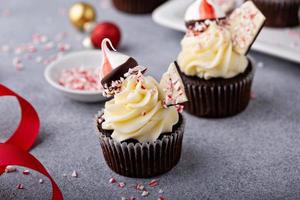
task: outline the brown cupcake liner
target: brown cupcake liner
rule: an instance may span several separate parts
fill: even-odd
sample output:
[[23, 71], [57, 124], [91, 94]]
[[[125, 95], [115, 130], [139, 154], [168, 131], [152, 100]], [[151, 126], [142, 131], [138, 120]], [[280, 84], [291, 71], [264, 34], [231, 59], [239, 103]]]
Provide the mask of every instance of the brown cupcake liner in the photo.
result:
[[168, 0], [113, 0], [113, 3], [115, 7], [121, 11], [129, 13], [136, 14], [150, 13], [157, 7], [166, 1]]
[[[179, 162], [181, 154], [183, 136], [185, 123], [184, 119], [182, 115], [180, 115], [180, 119], [175, 129], [171, 134], [165, 135], [153, 142], [146, 142], [142, 143], [136, 142], [118, 142], [114, 140], [109, 136], [105, 133], [101, 132], [98, 122], [99, 136], [100, 143], [105, 160], [110, 169], [119, 174], [127, 177], [144, 178], [156, 176], [164, 173], [170, 170]], [[98, 114], [97, 119], [103, 114]]]
[[291, 27], [299, 25], [299, 15], [300, 1], [298, 0], [280, 0], [275, 1], [265, 0], [253, 0], [253, 1], [257, 7], [261, 10], [261, 12], [265, 15], [266, 19], [265, 25], [271, 27]]
[[182, 78], [184, 83], [187, 96], [189, 101], [185, 103], [185, 110], [190, 113], [199, 117], [214, 118], [218, 118], [232, 116], [237, 114], [244, 110], [247, 106], [249, 102], [251, 93], [251, 87], [254, 74], [254, 69], [252, 65], [252, 61], [249, 60], [248, 66], [245, 72], [235, 77], [229, 79], [215, 78], [208, 80], [201, 79], [197, 77], [188, 76], [181, 72]]

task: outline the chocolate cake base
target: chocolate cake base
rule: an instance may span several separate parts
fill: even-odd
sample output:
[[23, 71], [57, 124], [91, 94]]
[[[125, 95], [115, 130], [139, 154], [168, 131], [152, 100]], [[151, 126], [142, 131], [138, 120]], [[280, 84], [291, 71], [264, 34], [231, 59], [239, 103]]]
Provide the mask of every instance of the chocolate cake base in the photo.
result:
[[103, 130], [102, 125], [103, 121], [98, 120], [102, 115], [101, 113], [97, 118], [97, 127], [99, 131], [99, 137], [102, 150], [105, 160], [110, 169], [121, 175], [129, 177], [144, 178], [156, 176], [164, 173], [172, 169], [180, 160], [185, 122], [183, 116], [180, 114], [179, 122], [174, 126], [172, 132], [168, 133], [163, 133], [155, 142], [147, 142], [141, 143], [136, 140], [129, 140], [118, 142], [111, 138], [112, 130]]
[[113, 0], [113, 3], [115, 7], [121, 11], [128, 13], [135, 14], [139, 14], [150, 13], [157, 7], [166, 1], [168, 0]]
[[[214, 118], [218, 118], [232, 116], [237, 114], [244, 110], [247, 106], [249, 102], [250, 98], [252, 81], [253, 80], [254, 70], [251, 62], [249, 59], [249, 63], [244, 73], [240, 74], [235, 77], [227, 79], [219, 78], [214, 78], [207, 80], [194, 76], [188, 76], [181, 72], [181, 76], [185, 85], [186, 94], [189, 101], [185, 103], [185, 110], [190, 113], [199, 117]], [[177, 67], [179, 65], [176, 63]]]
[[265, 25], [271, 27], [291, 27], [299, 25], [299, 15], [300, 1], [298, 0], [253, 0], [253, 1], [257, 7], [261, 10], [261, 12], [265, 15], [266, 19]]

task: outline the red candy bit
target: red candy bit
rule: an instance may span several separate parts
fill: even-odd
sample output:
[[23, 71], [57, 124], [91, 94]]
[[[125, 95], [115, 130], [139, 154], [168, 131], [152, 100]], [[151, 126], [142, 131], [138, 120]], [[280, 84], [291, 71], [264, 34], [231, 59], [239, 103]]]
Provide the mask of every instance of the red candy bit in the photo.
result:
[[124, 188], [126, 184], [123, 182], [121, 182], [117, 185], [121, 188]]
[[159, 196], [158, 200], [165, 200], [164, 197], [160, 196]]
[[135, 188], [140, 191], [143, 191], [145, 187], [143, 187], [145, 186], [141, 184], [137, 184]]
[[65, 52], [71, 49], [71, 46], [69, 44], [59, 43], [57, 47], [60, 52]]
[[110, 181], [108, 182], [113, 184], [117, 182], [115, 178], [111, 178], [108, 180]]
[[175, 105], [175, 107], [177, 110], [177, 112], [182, 113], [184, 108], [184, 106], [182, 105]]
[[154, 187], [159, 185], [158, 181], [154, 179], [150, 181], [149, 184], [150, 187]]
[[202, 1], [199, 8], [200, 18], [201, 19], [216, 19], [216, 16], [215, 11], [212, 5], [207, 2], [207, 0], [202, 0]]
[[29, 175], [30, 173], [30, 171], [28, 170], [24, 170], [22, 173], [25, 175]]
[[141, 195], [143, 197], [145, 197], [149, 195], [149, 192], [146, 190], [144, 190]]
[[18, 184], [17, 187], [17, 189], [24, 189], [24, 185], [22, 184]]

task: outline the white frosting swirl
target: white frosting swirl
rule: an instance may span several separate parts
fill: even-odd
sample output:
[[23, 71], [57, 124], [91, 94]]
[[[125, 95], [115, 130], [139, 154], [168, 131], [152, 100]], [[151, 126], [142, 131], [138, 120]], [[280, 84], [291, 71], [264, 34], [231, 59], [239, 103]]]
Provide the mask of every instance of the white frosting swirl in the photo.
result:
[[195, 76], [206, 79], [222, 77], [220, 78], [230, 78], [235, 76], [240, 73], [244, 72], [248, 64], [248, 61], [246, 57], [235, 52], [233, 49], [230, 32], [224, 27], [219, 26], [215, 23], [212, 23], [207, 30], [197, 35], [189, 34], [188, 32], [181, 42], [182, 50], [179, 55], [177, 60], [179, 65], [181, 69], [186, 75]]
[[162, 91], [159, 87], [159, 84], [150, 76], [145, 77], [141, 74], [136, 75], [132, 75], [126, 78], [122, 85], [122, 89], [120, 93], [116, 94], [112, 100], [106, 102], [103, 116], [105, 120], [102, 125], [102, 128], [108, 130], [113, 130], [111, 137], [118, 142], [128, 139], [135, 139], [141, 142], [155, 141], [161, 133], [170, 132], [172, 131], [172, 127], [179, 121], [179, 115], [175, 107], [164, 108], [162, 104]]
[[[185, 13], [185, 17], [184, 18], [185, 22], [192, 21], [203, 20], [207, 20], [201, 18], [200, 8], [201, 2], [204, 0], [197, 0], [191, 4], [187, 9]], [[207, 0], [208, 3], [212, 6], [214, 10], [214, 14], [216, 15], [216, 18], [224, 18], [225, 16], [225, 14], [220, 6], [212, 0]]]

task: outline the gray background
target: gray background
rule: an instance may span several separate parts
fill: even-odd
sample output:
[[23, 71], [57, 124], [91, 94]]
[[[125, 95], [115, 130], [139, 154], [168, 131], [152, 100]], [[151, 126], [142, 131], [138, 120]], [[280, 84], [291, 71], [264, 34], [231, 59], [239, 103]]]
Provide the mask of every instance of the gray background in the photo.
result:
[[[252, 100], [246, 111], [234, 117], [223, 119], [199, 119], [185, 113], [187, 121], [181, 161], [173, 170], [159, 177], [160, 186], [149, 189], [150, 195], [142, 199], [157, 199], [159, 187], [164, 190], [163, 196], [167, 199], [300, 199], [300, 89], [300, 65], [255, 52], [249, 52], [259, 62], [263, 62], [265, 66], [257, 68], [253, 89], [257, 96], [256, 100]], [[95, 132], [93, 117], [104, 104], [87, 104], [75, 102], [59, 94], [45, 82], [43, 74], [46, 65], [27, 59], [23, 59], [24, 70], [18, 72], [12, 64], [12, 59], [17, 56], [23, 58], [22, 55], [16, 55], [11, 51], [7, 53], [0, 53], [0, 81], [29, 100], [38, 111], [41, 121], [41, 127], [39, 137], [31, 153], [41, 161], [59, 185], [66, 199], [121, 199], [121, 196], [143, 198], [129, 185], [137, 183], [147, 183], [149, 179], [135, 179], [120, 177], [108, 169], [100, 152], [100, 147]], [[180, 50], [180, 41], [183, 34], [156, 25], [149, 15], [136, 17], [120, 13], [113, 9], [108, 1], [91, 1], [98, 11], [98, 20], [108, 19], [118, 23], [122, 30], [123, 36], [120, 50], [136, 58], [140, 63], [149, 67], [151, 73], [157, 78], [165, 71], [170, 61], [174, 60]], [[46, 34], [51, 40], [58, 32], [65, 31], [69, 34], [63, 41], [72, 45], [72, 51], [81, 49], [82, 34], [73, 29], [63, 11], [67, 9], [74, 1], [63, 1], [55, 0], [47, 1], [30, 0], [22, 1], [12, 0], [8, 1], [0, 0], [0, 13], [10, 8], [11, 17], [0, 16], [0, 46], [6, 44], [15, 47], [22, 43], [30, 42], [32, 34], [37, 33]], [[0, 199], [48, 199], [52, 196], [50, 182], [34, 171], [31, 176], [25, 176], [20, 173], [5, 174], [0, 177]], [[9, 97], [0, 97], [0, 139], [4, 140], [15, 128], [20, 116], [16, 100]], [[127, 183], [126, 188], [120, 189], [107, 183], [111, 176]], [[55, 49], [47, 52], [40, 49], [33, 56], [41, 55], [43, 58], [55, 54]], [[16, 190], [17, 183], [24, 183], [25, 190]], [[79, 178], [70, 177], [73, 169], [79, 173]], [[39, 185], [38, 181], [41, 177], [46, 181]], [[62, 177], [65, 172], [68, 176]]]

